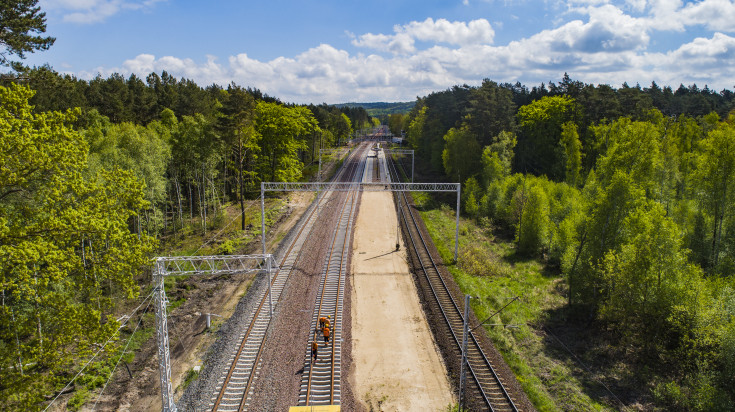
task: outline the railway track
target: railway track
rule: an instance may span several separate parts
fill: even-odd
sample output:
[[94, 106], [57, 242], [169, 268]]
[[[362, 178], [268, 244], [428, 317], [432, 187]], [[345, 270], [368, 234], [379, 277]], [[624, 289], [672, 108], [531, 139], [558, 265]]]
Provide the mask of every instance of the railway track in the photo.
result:
[[[462, 306], [457, 303], [441, 275], [432, 255], [412, 209], [409, 198], [404, 191], [396, 193], [399, 206], [401, 223], [420, 286], [423, 290], [424, 300], [434, 318], [439, 318], [439, 322], [434, 324], [435, 332], [444, 335], [445, 339], [436, 338], [447, 343], [448, 361], [459, 365], [461, 361], [461, 349], [464, 319]], [[484, 352], [474, 333], [470, 332], [467, 349], [468, 368], [467, 375], [466, 404], [472, 410], [509, 411], [518, 411], [516, 404], [506, 389], [502, 378], [497, 374], [493, 365]], [[391, 168], [391, 173], [396, 181], [400, 180], [394, 163], [389, 158], [388, 163]]]
[[[320, 278], [319, 289], [314, 308], [311, 324], [311, 331], [306, 346], [304, 367], [298, 401], [298, 406], [329, 405], [339, 405], [341, 401], [341, 382], [342, 326], [344, 292], [352, 231], [359, 195], [358, 189], [347, 192], [339, 211], [339, 220], [331, 237], [329, 251]], [[330, 316], [332, 329], [329, 344], [323, 343], [321, 331], [317, 327], [319, 317]], [[371, 171], [367, 170], [364, 149], [359, 152], [362, 159], [359, 173], [355, 174], [359, 181], [370, 175]], [[312, 362], [311, 347], [313, 341], [318, 342], [317, 358]]]
[[[247, 410], [252, 393], [254, 381], [258, 378], [258, 369], [264, 345], [265, 337], [271, 319], [268, 307], [268, 293], [264, 290], [259, 298], [259, 304], [246, 322], [247, 326], [238, 337], [239, 345], [231, 350], [228, 356], [228, 362], [230, 366], [218, 381], [216, 390], [213, 394], [206, 409], [214, 411], [238, 411]], [[283, 257], [278, 269], [271, 280], [272, 300], [275, 308], [295, 264], [301, 255], [303, 245], [317, 221], [320, 206], [330, 201], [332, 194], [328, 194], [319, 197], [306, 212], [307, 218], [302, 220], [297, 227], [297, 232]], [[345, 164], [336, 178], [344, 178], [353, 179], [359, 168], [354, 162], [359, 160], [360, 154], [356, 151]]]

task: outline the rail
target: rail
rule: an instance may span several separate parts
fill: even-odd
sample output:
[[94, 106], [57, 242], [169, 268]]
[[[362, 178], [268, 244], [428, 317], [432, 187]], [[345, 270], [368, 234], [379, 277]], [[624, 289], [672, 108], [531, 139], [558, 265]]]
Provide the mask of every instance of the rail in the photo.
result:
[[[454, 299], [446, 283], [440, 274], [437, 266], [420, 229], [416, 218], [411, 210], [411, 206], [405, 193], [397, 193], [399, 205], [404, 203], [406, 207], [399, 207], [400, 215], [407, 230], [407, 233], [417, 259], [436, 304], [455, 345], [454, 350], [461, 352], [461, 340], [457, 333], [461, 333], [464, 318], [459, 306]], [[490, 410], [516, 411], [518, 410], [491, 363], [482, 349], [474, 334], [470, 333], [470, 341], [468, 369], [484, 405]], [[398, 174], [392, 162], [390, 162], [392, 172], [397, 179]], [[501, 396], [491, 396], [487, 393], [499, 390]], [[484, 379], [484, 374], [488, 374], [491, 379]], [[424, 260], [420, 255], [425, 255]]]

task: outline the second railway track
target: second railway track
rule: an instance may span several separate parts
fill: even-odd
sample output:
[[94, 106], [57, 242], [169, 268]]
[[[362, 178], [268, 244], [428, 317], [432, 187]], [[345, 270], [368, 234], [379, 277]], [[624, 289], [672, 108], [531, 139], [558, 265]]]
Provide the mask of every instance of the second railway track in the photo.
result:
[[[441, 320], [434, 325], [436, 332], [444, 335], [444, 342], [448, 343], [445, 348], [448, 362], [459, 364], [461, 360], [461, 347], [464, 321], [463, 308], [456, 301], [442, 276], [429, 248], [418, 220], [415, 216], [409, 197], [405, 192], [397, 192], [396, 196], [400, 206], [400, 217], [410, 255], [418, 281], [432, 316]], [[516, 403], [505, 387], [504, 379], [497, 373], [494, 366], [483, 350], [475, 334], [471, 332], [468, 341], [467, 357], [468, 361], [466, 403], [472, 410], [509, 411], [519, 411]], [[397, 180], [398, 174], [392, 161], [388, 160], [393, 178]]]
[[[311, 332], [306, 347], [304, 368], [298, 402], [299, 406], [328, 405], [337, 405], [341, 403], [342, 367], [343, 304], [351, 237], [360, 192], [355, 188], [347, 193], [340, 208], [339, 219], [331, 237], [329, 252], [320, 277], [319, 290], [315, 304], [311, 324]], [[321, 342], [317, 326], [319, 317], [330, 316], [333, 327], [328, 346]], [[356, 176], [358, 181], [371, 174], [363, 155], [364, 149], [359, 152], [361, 160]], [[314, 340], [319, 343], [316, 360], [311, 359], [311, 344]]]
[[[229, 366], [220, 378], [206, 410], [219, 411], [239, 411], [248, 410], [251, 396], [253, 392], [253, 385], [258, 376], [261, 355], [264, 347], [266, 333], [269, 327], [271, 319], [268, 308], [269, 304], [267, 291], [258, 297], [259, 303], [253, 313], [248, 316], [247, 326], [240, 334], [237, 340], [238, 346], [231, 348], [228, 362]], [[272, 296], [274, 308], [276, 307], [289, 276], [302, 252], [302, 247], [307, 239], [319, 216], [318, 211], [322, 204], [332, 201], [332, 194], [327, 193], [318, 198], [306, 212], [306, 217], [296, 228], [296, 234], [288, 248], [271, 282]], [[337, 179], [353, 180], [362, 174], [360, 152], [356, 151], [349, 156], [352, 161], [348, 161], [338, 175]]]

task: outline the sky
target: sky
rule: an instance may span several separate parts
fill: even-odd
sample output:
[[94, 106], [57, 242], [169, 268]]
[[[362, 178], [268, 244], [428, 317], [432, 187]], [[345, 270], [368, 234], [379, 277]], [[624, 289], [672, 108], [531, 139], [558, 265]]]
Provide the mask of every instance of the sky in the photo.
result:
[[303, 103], [386, 102], [407, 101], [460, 84], [477, 86], [485, 79], [535, 86], [543, 82], [559, 82], [564, 74], [586, 83], [649, 87], [654, 80], [660, 86], [696, 85], [716, 90], [735, 89], [735, 0], [630, 0], [618, 1], [596, 0], [537, 1], [525, 0], [318, 0], [238, 0], [39, 0], [39, 4], [47, 16], [47, 34], [57, 39], [49, 50], [27, 55], [28, 66], [50, 64], [56, 71], [87, 79], [117, 73], [145, 78], [149, 73], [166, 71], [176, 77], [194, 79], [200, 86], [236, 84], [259, 89], [286, 102]]

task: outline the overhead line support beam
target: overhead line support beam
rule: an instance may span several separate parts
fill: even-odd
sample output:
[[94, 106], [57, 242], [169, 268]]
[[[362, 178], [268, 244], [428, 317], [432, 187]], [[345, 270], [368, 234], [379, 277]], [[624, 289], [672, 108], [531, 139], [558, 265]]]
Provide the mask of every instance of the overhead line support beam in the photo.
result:
[[264, 195], [266, 191], [314, 191], [318, 192], [325, 191], [331, 191], [344, 192], [356, 190], [367, 192], [409, 192], [413, 191], [432, 192], [457, 192], [455, 243], [454, 261], [458, 263], [458, 244], [461, 184], [457, 183], [399, 183], [395, 182], [383, 183], [377, 182], [371, 183], [365, 182], [361, 183], [349, 182], [261, 182], [261, 210], [262, 232], [262, 242], [264, 254], [266, 249]]
[[[269, 280], [269, 299], [271, 299], [270, 282], [271, 272], [279, 267], [270, 253], [260, 255], [204, 256], [157, 257], [154, 261], [153, 280], [154, 287], [156, 326], [158, 341], [159, 369], [163, 412], [176, 412], [177, 408], [174, 401], [171, 377], [171, 370], [168, 329], [167, 324], [167, 306], [168, 302], [165, 292], [165, 277], [170, 276], [193, 275], [214, 275], [232, 273], [268, 272]], [[271, 301], [271, 317], [272, 315], [272, 299]]]

